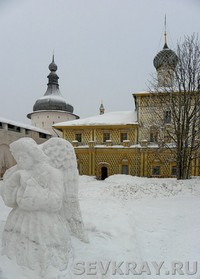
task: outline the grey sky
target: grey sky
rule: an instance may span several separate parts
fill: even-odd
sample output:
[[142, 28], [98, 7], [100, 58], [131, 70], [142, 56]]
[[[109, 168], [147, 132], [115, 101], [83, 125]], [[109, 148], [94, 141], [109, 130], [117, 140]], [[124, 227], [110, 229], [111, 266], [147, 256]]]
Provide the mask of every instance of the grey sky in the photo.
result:
[[177, 41], [185, 35], [189, 35], [195, 32], [199, 32], [200, 22], [200, 0], [12, 0], [0, 0], [0, 55], [1, 59], [0, 74], [1, 89], [0, 116], [26, 123], [30, 123], [26, 116], [32, 109], [34, 102], [45, 93], [47, 84], [48, 66], [51, 61], [53, 49], [55, 50], [55, 62], [57, 63], [60, 88], [62, 94], [68, 102], [74, 106], [74, 113], [82, 117], [97, 115], [101, 100], [103, 100], [106, 111], [125, 110], [133, 109], [132, 93], [146, 89], [146, 84], [151, 74], [155, 71], [152, 62], [155, 55], [163, 46], [163, 33], [164, 17], [167, 13], [168, 46], [174, 49]]

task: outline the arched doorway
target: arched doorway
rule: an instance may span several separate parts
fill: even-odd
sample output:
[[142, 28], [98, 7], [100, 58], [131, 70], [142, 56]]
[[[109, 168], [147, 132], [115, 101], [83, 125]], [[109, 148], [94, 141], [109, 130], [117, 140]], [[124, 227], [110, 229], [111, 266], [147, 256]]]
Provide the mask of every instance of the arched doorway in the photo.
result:
[[97, 167], [96, 172], [96, 178], [100, 180], [103, 180], [107, 178], [108, 176], [109, 178], [110, 172], [110, 164], [106, 162], [100, 162]]
[[107, 178], [108, 176], [108, 171], [107, 167], [103, 166], [101, 169], [101, 180], [103, 180]]

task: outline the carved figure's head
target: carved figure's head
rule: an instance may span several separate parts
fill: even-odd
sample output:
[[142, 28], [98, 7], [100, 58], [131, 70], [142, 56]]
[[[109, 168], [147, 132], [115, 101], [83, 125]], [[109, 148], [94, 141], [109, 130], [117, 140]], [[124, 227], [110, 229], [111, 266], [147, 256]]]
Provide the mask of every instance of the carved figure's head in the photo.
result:
[[31, 138], [22, 138], [10, 144], [10, 150], [17, 163], [18, 167], [22, 169], [30, 169], [32, 168], [34, 164], [36, 164], [45, 160], [45, 156], [44, 154], [38, 146], [36, 142]]

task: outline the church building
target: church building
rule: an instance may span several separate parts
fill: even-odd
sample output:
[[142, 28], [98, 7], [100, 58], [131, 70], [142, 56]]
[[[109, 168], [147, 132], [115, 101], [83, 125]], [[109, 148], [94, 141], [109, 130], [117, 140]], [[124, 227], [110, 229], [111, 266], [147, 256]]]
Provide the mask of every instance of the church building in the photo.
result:
[[[104, 179], [109, 176], [115, 174], [129, 174], [134, 176], [157, 177], [176, 177], [176, 159], [169, 150], [168, 148], [160, 148], [158, 137], [158, 132], [162, 135], [165, 142], [168, 140], [163, 133], [171, 126], [171, 116], [169, 107], [161, 110], [158, 103], [152, 97], [154, 92], [148, 91], [143, 92], [137, 92], [133, 93], [133, 111], [128, 111], [104, 113], [104, 108], [102, 103], [100, 107], [100, 115], [83, 119], [57, 123], [52, 126], [63, 132], [64, 138], [72, 143], [75, 149], [78, 163], [79, 171], [81, 175], [90, 175], [95, 176], [99, 179]], [[175, 52], [168, 48], [165, 32], [165, 41], [163, 49], [154, 57], [153, 62], [157, 72], [158, 80], [158, 87], [161, 89], [172, 85], [174, 71], [178, 62], [178, 58]], [[192, 175], [200, 175], [200, 160], [195, 158], [192, 162]]]

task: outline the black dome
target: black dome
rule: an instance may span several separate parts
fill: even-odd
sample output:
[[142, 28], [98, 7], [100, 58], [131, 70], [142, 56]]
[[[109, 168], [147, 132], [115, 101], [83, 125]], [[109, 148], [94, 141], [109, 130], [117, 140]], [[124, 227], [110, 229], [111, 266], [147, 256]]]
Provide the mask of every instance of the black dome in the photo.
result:
[[158, 69], [163, 66], [168, 66], [174, 70], [175, 70], [176, 67], [178, 62], [178, 57], [175, 52], [168, 48], [167, 44], [166, 43], [162, 51], [159, 52], [155, 57], [153, 61], [154, 66], [157, 70]]
[[49, 66], [49, 70], [51, 71], [55, 71], [53, 72], [57, 71], [57, 67], [58, 68], [56, 64], [53, 62], [51, 62]]
[[33, 111], [50, 110], [67, 111], [65, 112], [73, 113], [73, 108], [74, 107], [69, 104], [67, 104], [65, 100], [60, 93], [58, 81], [59, 78], [56, 72], [57, 68], [57, 66], [54, 61], [54, 54], [53, 57], [52, 61], [49, 66], [49, 70], [51, 71], [47, 77], [49, 81], [47, 85], [48, 85], [46, 92], [43, 97], [39, 98], [35, 103], [33, 107]]
[[73, 113], [73, 106], [70, 106], [72, 105], [66, 103], [64, 99], [60, 96], [56, 96], [55, 98], [50, 96], [46, 96], [41, 98], [36, 101], [33, 107], [33, 111], [46, 110], [56, 110], [65, 111], [71, 113]]

